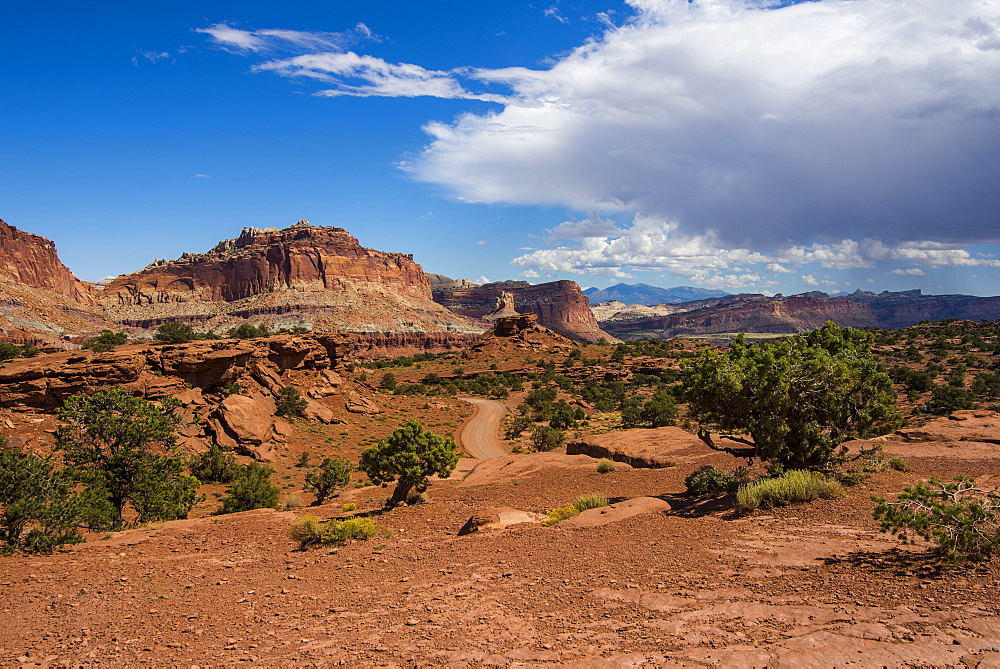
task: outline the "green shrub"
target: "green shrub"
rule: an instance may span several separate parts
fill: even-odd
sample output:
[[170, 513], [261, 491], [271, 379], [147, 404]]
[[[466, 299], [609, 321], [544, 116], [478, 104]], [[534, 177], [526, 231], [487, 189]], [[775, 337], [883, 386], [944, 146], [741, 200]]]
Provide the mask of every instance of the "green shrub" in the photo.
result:
[[251, 462], [242, 468], [227, 489], [227, 496], [223, 498], [221, 507], [217, 514], [226, 514], [262, 508], [279, 508], [280, 488], [272, 482], [270, 477], [273, 472], [271, 468], [256, 462]]
[[955, 411], [975, 408], [975, 396], [972, 391], [947, 385], [935, 385], [932, 394], [932, 399], [925, 406], [927, 412], [940, 415], [949, 414]]
[[533, 450], [543, 452], [552, 451], [563, 446], [567, 437], [564, 432], [555, 428], [545, 425], [533, 427], [531, 433], [530, 442]]
[[192, 341], [197, 337], [192, 326], [175, 321], [169, 321], [160, 325], [153, 336], [154, 341], [162, 343], [184, 343]]
[[1000, 544], [1000, 525], [995, 514], [1000, 508], [1000, 494], [997, 490], [987, 491], [976, 487], [975, 481], [959, 475], [949, 484], [934, 478], [930, 478], [931, 487], [924, 483], [903, 490], [896, 502], [887, 502], [884, 498], [872, 497], [876, 504], [873, 514], [875, 519], [881, 522], [881, 531], [898, 533], [899, 540], [913, 543], [912, 534], [937, 543], [935, 554], [949, 562], [985, 560], [992, 556]]
[[247, 323], [243, 323], [229, 330], [227, 334], [229, 338], [244, 339], [250, 339], [270, 336], [272, 333], [269, 327], [263, 324], [256, 326]]
[[216, 443], [212, 443], [207, 451], [192, 456], [188, 462], [188, 471], [200, 481], [206, 483], [231, 483], [240, 472], [241, 466], [232, 452], [222, 447]]
[[397, 386], [397, 381], [395, 375], [391, 372], [385, 372], [380, 379], [379, 386], [383, 389], [390, 391], [394, 391]]
[[305, 478], [306, 489], [315, 493], [316, 497], [315, 505], [321, 505], [339, 490], [345, 488], [350, 480], [350, 475], [354, 470], [354, 464], [349, 460], [342, 457], [324, 459], [318, 469], [308, 472]]
[[908, 471], [908, 466], [905, 460], [899, 457], [894, 457], [889, 460], [889, 467], [894, 470], [902, 472]]
[[9, 360], [18, 357], [30, 358], [38, 355], [40, 351], [29, 343], [21, 345], [4, 342], [0, 342], [0, 361]]
[[298, 390], [292, 386], [287, 386], [279, 389], [276, 407], [276, 412], [282, 416], [301, 417], [303, 414], [307, 405], [307, 401], [301, 397]]
[[112, 350], [119, 345], [125, 344], [127, 340], [127, 335], [123, 332], [116, 332], [109, 330], [104, 330], [96, 337], [92, 338], [81, 344], [81, 348], [89, 349], [97, 353], [106, 352]]
[[296, 519], [289, 528], [289, 535], [293, 540], [298, 541], [301, 549], [314, 545], [344, 544], [351, 540], [366, 540], [375, 536], [379, 530], [378, 526], [369, 518], [349, 518], [342, 521], [332, 520], [324, 522], [314, 515], [307, 515]]
[[747, 513], [758, 508], [766, 509], [819, 499], [829, 499], [842, 496], [844, 492], [843, 486], [837, 482], [829, 479], [819, 473], [802, 470], [791, 470], [778, 477], [765, 479], [739, 487], [736, 494], [737, 499], [735, 508], [738, 513]]
[[521, 434], [530, 427], [532, 427], [533, 423], [529, 417], [525, 415], [519, 415], [512, 418], [505, 431], [504, 438], [507, 440], [514, 440], [520, 437]]
[[684, 479], [688, 494], [695, 495], [717, 494], [735, 491], [739, 484], [738, 479], [733, 475], [710, 465], [705, 465], [694, 471]]
[[607, 458], [602, 458], [597, 461], [596, 469], [598, 473], [603, 474], [614, 472], [616, 469], [615, 462]]

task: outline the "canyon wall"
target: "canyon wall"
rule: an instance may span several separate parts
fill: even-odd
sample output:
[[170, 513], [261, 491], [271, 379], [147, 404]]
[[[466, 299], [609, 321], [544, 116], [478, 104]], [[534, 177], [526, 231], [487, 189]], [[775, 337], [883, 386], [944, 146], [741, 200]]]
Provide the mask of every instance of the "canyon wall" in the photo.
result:
[[554, 331], [577, 341], [595, 341], [603, 338], [609, 342], [615, 338], [601, 329], [590, 309], [589, 301], [575, 281], [563, 280], [534, 285], [521, 281], [510, 281], [487, 284], [475, 288], [434, 291], [434, 299], [454, 312], [470, 318], [481, 319], [492, 311], [504, 291], [513, 294], [514, 308], [518, 313], [530, 313], [538, 316], [538, 323]]

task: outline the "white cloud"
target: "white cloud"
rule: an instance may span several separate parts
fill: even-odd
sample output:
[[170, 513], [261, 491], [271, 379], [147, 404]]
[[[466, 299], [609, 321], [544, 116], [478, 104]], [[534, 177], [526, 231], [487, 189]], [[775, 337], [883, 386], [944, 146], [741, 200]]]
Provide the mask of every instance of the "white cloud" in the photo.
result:
[[155, 64], [157, 61], [169, 58], [171, 54], [165, 51], [158, 52], [143, 50], [137, 50], [137, 55], [132, 57], [131, 62], [132, 60], [133, 65], [139, 65], [139, 57], [140, 57], [149, 62]]
[[192, 175], [192, 178], [207, 179], [211, 178], [210, 175], [205, 174], [201, 173], [196, 173]]
[[818, 286], [819, 282], [814, 276], [810, 275], [805, 275], [801, 276], [801, 282], [809, 286]]
[[339, 51], [351, 44], [361, 41], [381, 41], [381, 37], [372, 32], [368, 26], [359, 22], [354, 29], [341, 32], [324, 32], [271, 29], [246, 30], [233, 27], [222, 21], [207, 28], [195, 29], [195, 32], [209, 35], [218, 46], [240, 53], [271, 53], [286, 50], [313, 51]]
[[485, 276], [480, 276], [476, 281], [476, 283], [481, 284], [479, 285], [490, 283], [490, 280]]
[[895, 269], [887, 272], [892, 275], [907, 276], [924, 276], [924, 271], [919, 268], [911, 268], [907, 269]]
[[489, 243], [485, 240], [478, 240], [476, 243], [476, 244], [481, 246], [486, 245]]
[[511, 88], [500, 110], [425, 125], [432, 141], [420, 159], [407, 166], [420, 179], [448, 186], [462, 200], [568, 206], [581, 210], [634, 212], [675, 222], [690, 235], [711, 231], [724, 246], [762, 249], [798, 241], [804, 248], [835, 230], [850, 238], [963, 244], [1000, 241], [994, 213], [1000, 208], [1000, 167], [995, 159], [1000, 130], [1000, 50], [993, 48], [1000, 24], [1000, 3], [975, 0], [889, 2], [824, 0], [776, 7], [753, 0], [631, 0], [636, 16], [539, 71], [521, 67], [468, 71], [469, 79]]

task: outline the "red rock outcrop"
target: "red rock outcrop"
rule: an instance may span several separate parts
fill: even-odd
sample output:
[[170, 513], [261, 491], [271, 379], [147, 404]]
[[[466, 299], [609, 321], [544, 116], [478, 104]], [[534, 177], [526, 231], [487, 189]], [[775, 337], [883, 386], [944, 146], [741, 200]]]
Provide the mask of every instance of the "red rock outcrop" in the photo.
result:
[[21, 231], [0, 220], [0, 340], [34, 344], [42, 348], [60, 349], [66, 347], [65, 337], [82, 333], [94, 333], [107, 325], [94, 299], [95, 288], [79, 280], [60, 261], [53, 242], [43, 237]]
[[13, 283], [44, 290], [60, 295], [77, 304], [93, 304], [94, 289], [75, 277], [59, 258], [53, 242], [41, 236], [24, 232], [0, 220], [0, 283]]
[[[287, 432], [287, 424], [275, 425], [276, 394], [284, 386], [312, 387], [303, 394], [318, 397], [343, 394], [343, 401], [358, 403], [370, 402], [347, 385], [335, 370], [342, 366], [352, 346], [344, 334], [298, 336], [285, 335], [253, 340], [212, 340], [173, 345], [130, 345], [103, 354], [86, 351], [56, 353], [11, 361], [0, 368], [0, 407], [23, 411], [54, 412], [68, 395], [120, 386], [136, 395], [152, 398], [171, 395], [181, 401], [182, 425], [178, 432], [186, 450], [201, 450], [210, 440], [261, 460], [272, 459], [271, 440]], [[311, 418], [329, 423], [338, 422], [330, 408], [311, 401]]]
[[116, 278], [100, 295], [100, 301], [111, 321], [134, 328], [152, 328], [167, 320], [177, 320], [220, 331], [246, 320], [281, 327], [307, 325], [318, 331], [340, 330], [398, 332], [456, 332], [477, 333], [483, 330], [432, 301], [429, 281], [410, 255], [366, 249], [343, 228], [312, 226], [302, 221], [288, 228], [245, 229], [238, 239], [222, 241], [206, 254], [186, 254], [174, 261], [157, 261], [141, 271]]
[[539, 324], [577, 341], [595, 341], [603, 338], [611, 342], [614, 338], [600, 328], [590, 309], [589, 301], [576, 282], [564, 280], [534, 285], [518, 281], [511, 281], [488, 284], [475, 288], [434, 291], [434, 300], [457, 313], [470, 318], [482, 319], [496, 308], [504, 292], [510, 293], [513, 298], [512, 306], [517, 313], [529, 313], [537, 315]]
[[682, 461], [686, 462], [702, 457], [711, 452], [697, 437], [677, 427], [668, 426], [654, 429], [630, 429], [594, 435], [586, 435], [567, 444], [566, 449], [567, 455], [587, 455], [594, 458], [607, 458], [639, 468], [658, 468], [674, 466]]

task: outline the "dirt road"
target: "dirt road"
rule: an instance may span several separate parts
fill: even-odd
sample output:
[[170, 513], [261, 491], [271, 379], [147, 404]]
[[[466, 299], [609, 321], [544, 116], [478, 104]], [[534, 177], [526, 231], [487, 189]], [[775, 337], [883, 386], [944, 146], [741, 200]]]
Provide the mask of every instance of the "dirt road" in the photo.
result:
[[459, 438], [460, 443], [473, 458], [484, 459], [509, 455], [510, 452], [498, 436], [498, 430], [507, 410], [501, 402], [475, 398], [461, 398], [477, 407], [477, 413], [467, 421], [460, 431]]

